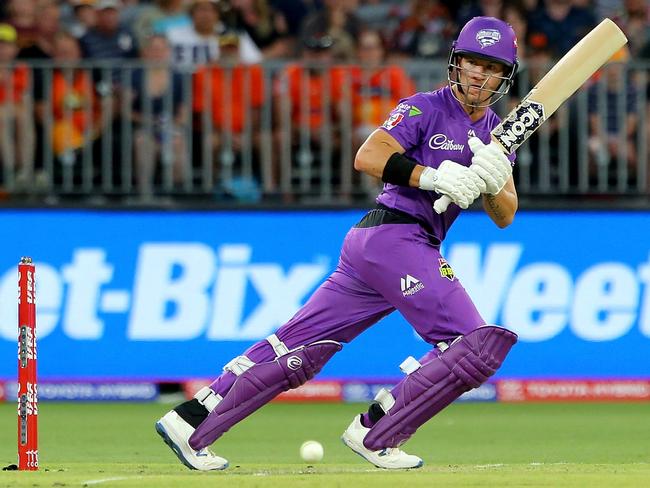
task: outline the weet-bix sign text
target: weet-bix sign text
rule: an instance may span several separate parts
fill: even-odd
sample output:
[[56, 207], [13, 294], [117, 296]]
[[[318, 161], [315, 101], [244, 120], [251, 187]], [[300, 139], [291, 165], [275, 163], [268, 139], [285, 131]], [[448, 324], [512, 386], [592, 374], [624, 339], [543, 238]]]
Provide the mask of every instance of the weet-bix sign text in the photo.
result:
[[[36, 264], [37, 330], [39, 349], [39, 379], [178, 380], [193, 377], [210, 377], [219, 373], [223, 365], [253, 342], [267, 336], [291, 316], [335, 267], [344, 233], [363, 215], [363, 211], [213, 212], [7, 211], [2, 216], [3, 239], [0, 243], [0, 357], [0, 378], [16, 379], [16, 353], [17, 263], [22, 255], [32, 256]], [[487, 322], [506, 325], [521, 337], [499, 374], [509, 378], [650, 378], [650, 230], [650, 213], [602, 212], [520, 212], [511, 228], [499, 231], [482, 212], [464, 214], [454, 226], [443, 249], [448, 262], [470, 292]], [[321, 378], [394, 378], [400, 375], [398, 366], [409, 354], [418, 357], [428, 349], [396, 312], [343, 348], [324, 369]]]

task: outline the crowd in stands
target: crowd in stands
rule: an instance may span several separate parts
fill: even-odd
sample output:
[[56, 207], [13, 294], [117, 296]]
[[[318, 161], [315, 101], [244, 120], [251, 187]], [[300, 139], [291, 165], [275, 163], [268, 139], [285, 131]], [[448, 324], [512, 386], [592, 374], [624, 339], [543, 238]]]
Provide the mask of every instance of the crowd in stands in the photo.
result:
[[[629, 37], [629, 47], [617, 55], [619, 61], [650, 59], [650, 4], [645, 0], [223, 0], [7, 0], [0, 3], [0, 134], [1, 186], [26, 178], [20, 168], [42, 169], [48, 157], [56, 162], [50, 171], [61, 173], [67, 164], [72, 183], [96, 177], [73, 169], [85, 147], [98, 162], [107, 149], [100, 136], [111, 130], [114, 160], [119, 160], [125, 116], [131, 129], [135, 169], [131, 178], [144, 193], [151, 193], [158, 160], [164, 156], [169, 162], [171, 181], [181, 186], [194, 162], [188, 159], [187, 144], [194, 146], [194, 158], [208, 150], [215, 160], [214, 176], [219, 177], [224, 135], [228, 133], [228, 148], [237, 155], [244, 143], [258, 149], [263, 105], [274, 99], [270, 139], [274, 148], [281, 146], [283, 137], [296, 152], [299, 136], [287, 135], [280, 108], [289, 105], [291, 128], [318, 140], [325, 122], [332, 124], [330, 138], [334, 155], [340, 154], [340, 139], [336, 126], [341, 111], [349, 111], [353, 147], [357, 147], [400, 99], [418, 90], [435, 88], [420, 85], [404, 66], [415, 59], [446, 61], [451, 43], [464, 23], [475, 15], [502, 17], [513, 26], [518, 36], [520, 59], [531, 64], [529, 76], [533, 81], [542, 75], [533, 66], [559, 58], [604, 17], [611, 17]], [[590, 150], [597, 155], [607, 146], [611, 155], [620, 154], [616, 109], [612, 106], [606, 121], [592, 113]], [[632, 138], [636, 130], [635, 107], [639, 84], [620, 85], [615, 72], [604, 96], [615, 104], [615, 93], [628, 89], [625, 126]], [[263, 191], [276, 192], [282, 180], [282, 165], [274, 161]], [[148, 64], [148, 69], [132, 69], [126, 77], [119, 68], [136, 59]], [[75, 69], [76, 63], [87, 61], [100, 63], [92, 69]], [[270, 76], [264, 67], [275, 62], [283, 67]], [[635, 160], [634, 148], [630, 147], [625, 157]], [[599, 94], [593, 93], [589, 102], [594, 105]]]

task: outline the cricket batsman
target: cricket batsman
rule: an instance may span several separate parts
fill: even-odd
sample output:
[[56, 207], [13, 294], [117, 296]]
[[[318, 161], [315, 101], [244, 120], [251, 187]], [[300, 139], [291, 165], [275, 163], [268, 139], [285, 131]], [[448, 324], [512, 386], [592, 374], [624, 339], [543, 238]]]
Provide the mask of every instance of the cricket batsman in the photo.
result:
[[[359, 149], [354, 164], [357, 170], [382, 179], [385, 184], [376, 204], [346, 235], [337, 268], [299, 311], [273, 334], [226, 363], [221, 374], [211, 385], [200, 390], [193, 399], [175, 407], [156, 422], [156, 430], [183, 463], [192, 470], [219, 470], [228, 467], [228, 461], [207, 449], [225, 432], [283, 391], [297, 387], [314, 377], [331, 357], [347, 343], [388, 314], [398, 310], [432, 349], [418, 360], [412, 358], [401, 365], [405, 377], [391, 390], [381, 390], [366, 412], [356, 416], [341, 437], [345, 445], [374, 465], [388, 470], [422, 467], [423, 460], [399, 449], [419, 427], [469, 389], [477, 388], [495, 373], [518, 338], [512, 331], [485, 322], [440, 252], [440, 246], [453, 222], [481, 194], [484, 210], [497, 226], [504, 228], [512, 222], [518, 206], [511, 161], [490, 139], [490, 131], [501, 121], [489, 106], [508, 92], [518, 68], [515, 32], [503, 21], [489, 17], [475, 17], [463, 27], [451, 49], [448, 64], [448, 85], [435, 91], [419, 93], [401, 101], [381, 127], [374, 131]], [[443, 194], [453, 202], [443, 214], [435, 213], [433, 203]]]

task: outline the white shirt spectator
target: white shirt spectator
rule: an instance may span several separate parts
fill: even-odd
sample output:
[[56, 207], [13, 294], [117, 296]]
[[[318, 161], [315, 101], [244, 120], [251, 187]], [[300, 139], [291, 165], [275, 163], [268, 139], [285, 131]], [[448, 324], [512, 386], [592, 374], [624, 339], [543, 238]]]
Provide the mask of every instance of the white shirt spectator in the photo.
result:
[[[207, 36], [203, 36], [197, 33], [193, 25], [188, 25], [170, 28], [167, 32], [167, 36], [173, 51], [173, 63], [177, 68], [190, 69], [197, 65], [200, 65], [219, 60], [220, 55], [219, 48], [219, 34], [217, 33]], [[261, 51], [255, 44], [246, 32], [238, 32], [239, 40], [240, 59], [245, 64], [253, 64], [261, 62], [263, 58]]]

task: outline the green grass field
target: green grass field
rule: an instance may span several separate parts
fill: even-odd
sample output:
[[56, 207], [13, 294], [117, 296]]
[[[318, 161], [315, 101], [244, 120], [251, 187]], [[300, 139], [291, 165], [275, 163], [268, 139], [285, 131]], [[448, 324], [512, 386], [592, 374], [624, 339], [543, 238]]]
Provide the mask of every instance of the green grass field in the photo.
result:
[[[0, 487], [180, 487], [185, 488], [218, 486], [241, 487], [425, 487], [650, 487], [650, 404], [460, 404], [451, 406], [422, 428], [405, 446], [405, 450], [421, 456], [426, 462], [423, 468], [411, 471], [391, 472], [374, 468], [344, 446], [338, 438], [361, 405], [304, 404], [300, 405], [271, 404], [244, 421], [215, 444], [214, 451], [229, 459], [232, 467], [224, 471], [205, 473], [186, 470], [154, 432], [153, 423], [171, 406], [160, 404], [40, 403], [40, 472], [0, 472]], [[16, 404], [0, 404], [0, 460], [4, 466], [16, 462]], [[321, 463], [310, 465], [300, 461], [298, 448], [305, 439], [316, 439], [325, 446], [325, 458]]]

